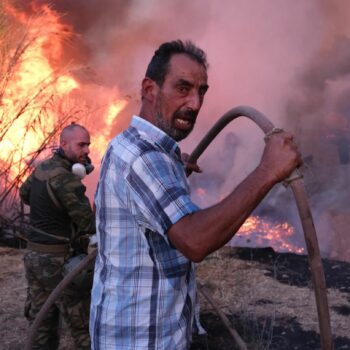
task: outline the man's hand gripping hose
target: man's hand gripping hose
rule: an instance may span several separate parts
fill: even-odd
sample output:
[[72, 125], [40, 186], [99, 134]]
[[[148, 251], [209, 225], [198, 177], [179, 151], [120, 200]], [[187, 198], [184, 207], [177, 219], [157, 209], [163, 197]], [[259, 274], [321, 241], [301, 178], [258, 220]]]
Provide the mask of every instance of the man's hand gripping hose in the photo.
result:
[[[304, 233], [313, 284], [315, 293], [322, 350], [333, 350], [333, 344], [325, 278], [317, 238], [312, 216], [309, 206], [301, 173], [297, 168], [283, 183], [289, 184], [292, 189], [298, 209]], [[200, 142], [189, 157], [187, 161], [194, 164], [212, 141], [228, 123], [241, 116], [247, 117], [256, 123], [262, 130], [265, 134], [265, 140], [275, 133], [282, 132], [282, 130], [275, 128], [273, 124], [259, 111], [249, 106], [240, 106], [230, 110], [221, 117], [209, 131]], [[97, 253], [95, 249], [73, 270], [62, 280], [47, 300], [38, 314], [30, 329], [25, 348], [27, 350], [31, 350], [39, 326], [43, 318], [50, 307], [79, 272], [94, 261]], [[191, 171], [187, 173], [190, 175]]]
[[[300, 168], [296, 168], [289, 177], [283, 180], [283, 183], [286, 188], [293, 180], [304, 178], [302, 172]], [[283, 129], [279, 128], [273, 127], [270, 131], [265, 133], [264, 139], [265, 143], [270, 139], [272, 135], [280, 133], [284, 131]]]

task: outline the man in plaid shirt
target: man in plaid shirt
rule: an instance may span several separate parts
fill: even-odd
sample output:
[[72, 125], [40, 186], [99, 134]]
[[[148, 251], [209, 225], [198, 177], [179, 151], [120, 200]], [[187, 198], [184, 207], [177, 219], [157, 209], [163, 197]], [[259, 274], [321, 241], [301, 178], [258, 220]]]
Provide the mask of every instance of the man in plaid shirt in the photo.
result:
[[209, 254], [227, 243], [256, 206], [273, 186], [288, 176], [301, 161], [291, 133], [274, 134], [267, 143], [260, 164], [231, 194], [213, 207], [201, 210], [191, 201], [184, 167], [177, 142], [185, 138], [192, 131], [207, 89], [207, 63], [205, 53], [191, 43], [178, 40], [162, 44], [155, 53], [148, 67], [142, 85], [142, 104], [139, 116], [134, 116], [128, 129], [112, 140], [103, 159], [99, 184], [95, 198], [97, 222], [98, 252], [96, 263], [91, 308], [90, 330], [93, 350], [114, 350], [155, 349], [160, 350], [189, 349], [193, 331], [203, 331], [199, 323], [194, 270], [194, 262], [200, 262]]

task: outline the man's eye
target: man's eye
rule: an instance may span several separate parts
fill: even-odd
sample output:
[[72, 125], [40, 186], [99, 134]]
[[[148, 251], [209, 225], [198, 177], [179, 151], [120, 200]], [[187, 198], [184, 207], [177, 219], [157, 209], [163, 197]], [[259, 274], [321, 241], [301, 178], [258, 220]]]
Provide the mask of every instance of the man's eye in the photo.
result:
[[179, 88], [178, 86], [178, 91], [181, 93], [187, 93], [189, 91], [189, 87], [187, 86], [180, 86]]
[[200, 89], [199, 91], [199, 95], [202, 97], [204, 97], [205, 93], [206, 95], [207, 89]]

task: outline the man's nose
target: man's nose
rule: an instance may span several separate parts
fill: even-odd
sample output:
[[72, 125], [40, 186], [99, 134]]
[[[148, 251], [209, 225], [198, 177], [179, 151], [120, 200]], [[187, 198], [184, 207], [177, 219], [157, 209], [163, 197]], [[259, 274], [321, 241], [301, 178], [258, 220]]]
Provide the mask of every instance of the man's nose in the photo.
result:
[[202, 99], [198, 93], [197, 92], [193, 92], [189, 97], [187, 103], [187, 107], [188, 107], [193, 110], [198, 111], [200, 108], [202, 104]]

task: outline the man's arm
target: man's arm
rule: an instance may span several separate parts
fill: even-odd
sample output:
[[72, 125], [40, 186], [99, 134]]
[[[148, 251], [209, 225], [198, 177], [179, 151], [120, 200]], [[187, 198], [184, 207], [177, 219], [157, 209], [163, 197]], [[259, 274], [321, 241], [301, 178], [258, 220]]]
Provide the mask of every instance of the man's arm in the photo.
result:
[[58, 176], [50, 180], [50, 184], [62, 206], [66, 209], [79, 235], [87, 234], [91, 235], [96, 232], [95, 223], [95, 216], [92, 210], [89, 200], [85, 194], [86, 188], [82, 183], [78, 177], [73, 174], [70, 173]]
[[262, 159], [258, 167], [227, 197], [217, 204], [211, 207], [185, 216], [171, 226], [167, 233], [169, 239], [175, 247], [191, 260], [197, 262], [203, 260], [206, 256], [219, 248], [228, 242], [238, 230], [250, 214], [274, 185], [289, 176], [294, 169], [301, 164], [301, 157], [293, 141], [292, 135], [288, 133], [280, 133], [272, 136], [266, 145]]

